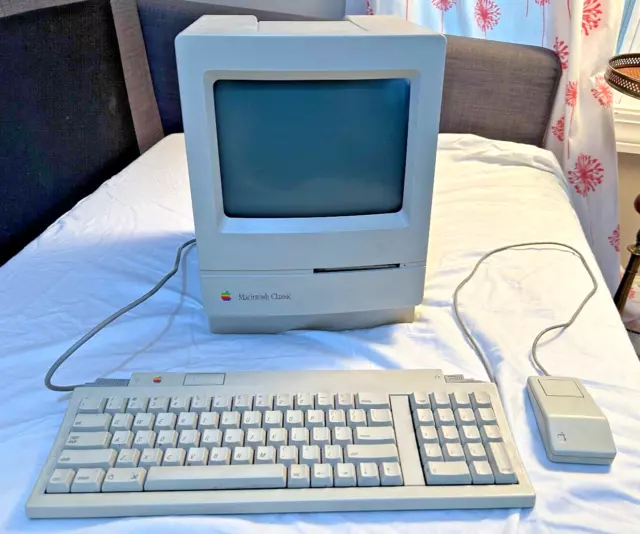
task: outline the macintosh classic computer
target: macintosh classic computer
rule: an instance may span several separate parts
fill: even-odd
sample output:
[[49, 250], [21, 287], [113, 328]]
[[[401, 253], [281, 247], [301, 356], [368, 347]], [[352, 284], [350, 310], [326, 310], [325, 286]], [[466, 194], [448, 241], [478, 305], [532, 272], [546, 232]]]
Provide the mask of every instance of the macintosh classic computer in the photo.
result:
[[259, 333], [303, 329], [352, 329], [413, 320], [415, 306], [422, 302], [446, 46], [444, 36], [395, 17], [353, 16], [340, 21], [260, 22], [253, 16], [204, 16], [182, 32], [176, 39], [177, 62], [204, 308], [212, 331], [224, 333]]

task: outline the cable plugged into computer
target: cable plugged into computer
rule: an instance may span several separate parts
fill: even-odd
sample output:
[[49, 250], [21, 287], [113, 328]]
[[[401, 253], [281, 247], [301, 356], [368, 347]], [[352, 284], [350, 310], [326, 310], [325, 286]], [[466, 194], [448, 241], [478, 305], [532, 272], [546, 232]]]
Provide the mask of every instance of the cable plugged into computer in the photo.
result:
[[610, 465], [617, 454], [608, 420], [579, 380], [574, 378], [543, 376], [531, 376], [527, 382], [527, 389], [534, 411], [537, 423], [549, 460], [558, 463], [572, 463]]

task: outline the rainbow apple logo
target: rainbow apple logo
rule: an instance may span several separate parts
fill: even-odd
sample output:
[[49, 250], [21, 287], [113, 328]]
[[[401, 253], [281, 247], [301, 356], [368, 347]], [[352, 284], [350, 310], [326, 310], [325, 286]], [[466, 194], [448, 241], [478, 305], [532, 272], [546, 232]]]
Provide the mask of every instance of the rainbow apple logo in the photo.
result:
[[227, 291], [223, 292], [220, 295], [221, 300], [225, 302], [231, 301], [231, 296], [229, 292]]

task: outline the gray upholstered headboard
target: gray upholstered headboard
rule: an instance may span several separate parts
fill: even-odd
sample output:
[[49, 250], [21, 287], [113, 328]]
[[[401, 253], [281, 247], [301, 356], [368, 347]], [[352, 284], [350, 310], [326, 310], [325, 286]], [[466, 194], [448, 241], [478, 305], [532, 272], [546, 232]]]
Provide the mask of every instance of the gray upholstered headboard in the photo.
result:
[[[501, 43], [477, 39], [448, 36], [447, 54], [442, 113], [440, 131], [446, 133], [471, 133], [490, 138], [543, 146], [561, 71], [560, 62], [552, 51], [543, 48]], [[141, 29], [144, 40], [153, 87], [165, 135], [182, 130], [178, 85], [175, 60], [174, 41], [177, 34], [204, 14], [218, 14], [239, 13], [198, 1], [172, 0], [137, 0], [137, 4]], [[262, 21], [277, 18], [273, 13], [251, 10]]]

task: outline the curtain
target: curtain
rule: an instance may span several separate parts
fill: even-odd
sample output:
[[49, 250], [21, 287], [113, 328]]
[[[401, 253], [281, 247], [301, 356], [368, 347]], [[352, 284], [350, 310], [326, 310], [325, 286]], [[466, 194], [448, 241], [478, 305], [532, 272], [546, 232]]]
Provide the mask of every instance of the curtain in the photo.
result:
[[554, 153], [564, 170], [571, 188], [572, 199], [584, 231], [611, 293], [617, 289], [620, 277], [617, 156], [612, 112], [613, 92], [604, 79], [603, 74], [608, 60], [615, 52], [624, 4], [623, 0], [362, 0], [350, 0], [348, 6], [352, 13], [393, 14], [443, 33], [546, 47], [556, 52], [562, 64], [563, 75], [552, 115], [546, 148]]

